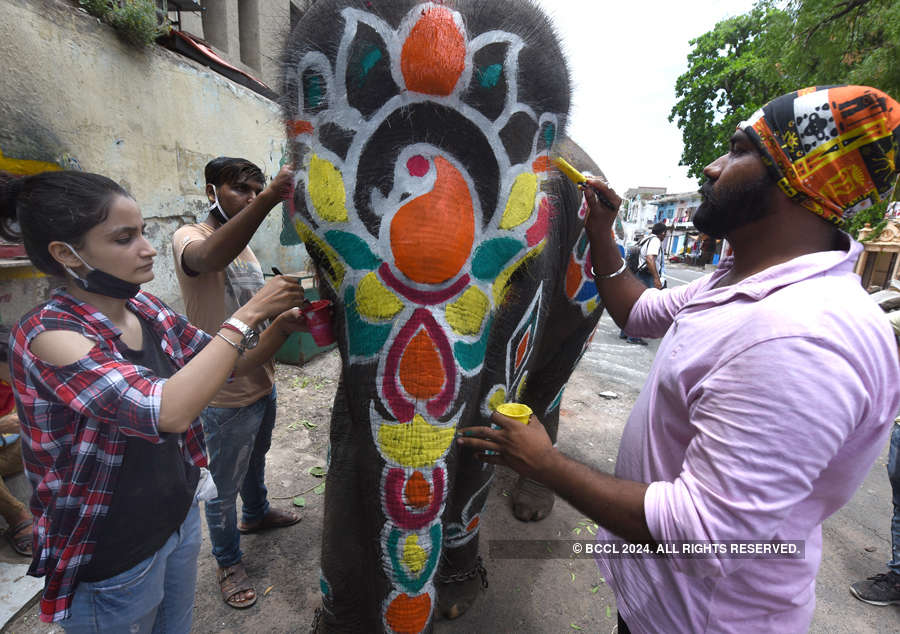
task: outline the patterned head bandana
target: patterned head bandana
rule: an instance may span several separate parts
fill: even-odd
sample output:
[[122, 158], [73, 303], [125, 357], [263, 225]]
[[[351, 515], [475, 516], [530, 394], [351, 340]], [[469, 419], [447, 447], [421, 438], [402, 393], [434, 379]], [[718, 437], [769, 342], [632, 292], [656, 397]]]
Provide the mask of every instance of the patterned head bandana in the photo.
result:
[[758, 147], [765, 163], [783, 191], [792, 200], [842, 228], [856, 212], [886, 198], [890, 193], [898, 171], [897, 162], [900, 139], [900, 104], [884, 93], [869, 86], [843, 86], [806, 88], [774, 99], [739, 126]]

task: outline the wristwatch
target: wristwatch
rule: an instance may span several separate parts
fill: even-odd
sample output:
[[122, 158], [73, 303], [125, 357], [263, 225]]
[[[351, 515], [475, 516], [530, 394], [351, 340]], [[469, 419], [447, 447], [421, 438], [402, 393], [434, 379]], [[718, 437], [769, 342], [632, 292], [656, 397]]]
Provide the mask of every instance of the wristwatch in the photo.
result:
[[259, 341], [259, 332], [245, 323], [234, 317], [229, 317], [222, 325], [223, 328], [234, 330], [243, 336], [240, 345], [241, 351], [247, 350], [255, 348]]

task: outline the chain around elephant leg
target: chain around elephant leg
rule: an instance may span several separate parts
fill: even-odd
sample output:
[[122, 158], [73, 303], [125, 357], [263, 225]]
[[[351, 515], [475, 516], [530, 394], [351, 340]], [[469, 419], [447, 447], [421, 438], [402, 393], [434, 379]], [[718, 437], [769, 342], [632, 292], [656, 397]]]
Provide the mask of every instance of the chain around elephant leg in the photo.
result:
[[513, 513], [516, 518], [523, 521], [539, 521], [549, 516], [555, 501], [555, 495], [551, 490], [536, 481], [520, 476], [511, 495], [513, 507]]
[[437, 596], [437, 615], [439, 619], [453, 620], [463, 615], [474, 603], [482, 591], [488, 588], [487, 572], [483, 564], [482, 558], [478, 556], [475, 561], [474, 566], [467, 570], [457, 570], [451, 571], [452, 566], [445, 565], [436, 580]]

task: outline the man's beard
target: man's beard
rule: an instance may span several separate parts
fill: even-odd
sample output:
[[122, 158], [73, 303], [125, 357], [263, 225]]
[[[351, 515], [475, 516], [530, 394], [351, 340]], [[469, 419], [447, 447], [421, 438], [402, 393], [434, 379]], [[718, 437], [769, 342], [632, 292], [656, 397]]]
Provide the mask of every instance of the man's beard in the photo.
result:
[[757, 180], [728, 188], [719, 187], [718, 190], [714, 190], [712, 181], [705, 182], [700, 190], [704, 200], [694, 214], [693, 223], [697, 230], [717, 239], [725, 237], [736, 229], [761, 219], [771, 214], [771, 198], [774, 193], [774, 181], [770, 174], [767, 172]]

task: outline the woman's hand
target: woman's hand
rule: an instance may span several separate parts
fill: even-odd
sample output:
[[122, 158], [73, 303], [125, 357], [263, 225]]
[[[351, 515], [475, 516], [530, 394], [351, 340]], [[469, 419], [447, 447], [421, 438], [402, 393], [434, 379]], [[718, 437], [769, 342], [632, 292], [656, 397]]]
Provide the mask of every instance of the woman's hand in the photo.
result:
[[234, 313], [234, 317], [253, 327], [257, 326], [260, 322], [268, 318], [277, 316], [290, 309], [301, 305], [304, 301], [304, 295], [303, 290], [296, 278], [281, 276], [275, 276], [268, 281], [248, 302]]
[[[461, 445], [479, 451], [478, 458], [489, 463], [506, 465], [526, 477], [539, 481], [543, 480], [558, 454], [541, 422], [533, 414], [530, 418], [529, 424], [525, 425], [515, 419], [493, 412], [492, 421], [501, 428], [497, 430], [487, 427], [472, 427], [462, 430], [457, 442]], [[488, 450], [496, 451], [497, 455], [487, 455], [482, 452]]]
[[21, 426], [17, 414], [12, 413], [0, 417], [0, 433], [5, 434], [21, 433]]
[[300, 308], [295, 307], [285, 311], [276, 317], [272, 324], [273, 327], [277, 327], [282, 333], [286, 337], [295, 332], [309, 332], [309, 325], [306, 317]]

